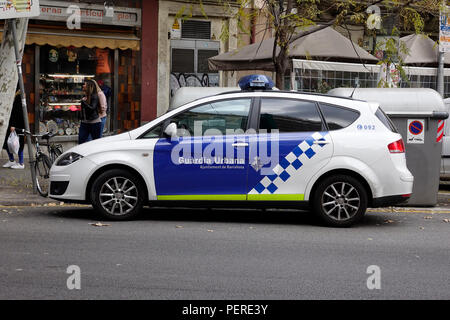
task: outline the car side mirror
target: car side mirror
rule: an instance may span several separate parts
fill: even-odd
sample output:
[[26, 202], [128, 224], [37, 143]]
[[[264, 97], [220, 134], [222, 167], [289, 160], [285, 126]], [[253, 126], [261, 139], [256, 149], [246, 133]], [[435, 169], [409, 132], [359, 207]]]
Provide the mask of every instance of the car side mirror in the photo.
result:
[[176, 139], [178, 138], [177, 131], [177, 125], [175, 123], [171, 123], [165, 128], [164, 133], [172, 139]]

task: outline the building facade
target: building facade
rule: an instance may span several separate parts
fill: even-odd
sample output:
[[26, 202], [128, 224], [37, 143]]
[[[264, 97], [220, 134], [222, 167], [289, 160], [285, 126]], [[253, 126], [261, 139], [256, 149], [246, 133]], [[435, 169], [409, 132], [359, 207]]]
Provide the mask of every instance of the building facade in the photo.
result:
[[[235, 86], [239, 77], [255, 71], [241, 72], [216, 72], [209, 69], [208, 58], [272, 36], [272, 30], [268, 29], [263, 17], [258, 17], [253, 21], [244, 21], [244, 27], [249, 33], [240, 31], [237, 23], [218, 1], [204, 1], [202, 6], [186, 0], [125, 0], [105, 1], [101, 0], [57, 1], [41, 0], [40, 16], [30, 21], [25, 51], [23, 60], [25, 81], [28, 94], [30, 124], [35, 133], [50, 129], [58, 131], [59, 135], [56, 140], [75, 144], [77, 140], [79, 100], [81, 96], [81, 84], [86, 77], [102, 81], [110, 95], [109, 102], [110, 111], [106, 133], [116, 133], [130, 130], [152, 120], [166, 112], [177, 89], [183, 86]], [[367, 39], [356, 31], [351, 34], [355, 41], [365, 43]], [[248, 10], [259, 10], [256, 0]], [[79, 9], [79, 27], [75, 17]], [[228, 36], [222, 37], [225, 29]]]
[[108, 94], [109, 115], [105, 133], [121, 132], [141, 125], [141, 28], [142, 14], [141, 1], [115, 1], [114, 9], [108, 15], [103, 1], [77, 2], [49, 1], [41, 0], [40, 5], [41, 15], [30, 20], [23, 60], [24, 79], [27, 95], [30, 127], [33, 132], [40, 133], [53, 130], [59, 133], [55, 141], [62, 142], [67, 146], [76, 145], [79, 125], [80, 101], [83, 95], [82, 86], [85, 79], [97, 79]]
[[[208, 58], [227, 51], [237, 48], [237, 23], [231, 17], [226, 14], [222, 5], [211, 2], [205, 3], [202, 8], [198, 5], [193, 5], [187, 1], [158, 1], [158, 19], [157, 46], [158, 50], [156, 110], [152, 110], [152, 115], [160, 116], [168, 110], [171, 98], [176, 90], [183, 86], [234, 86], [236, 82], [236, 74], [229, 72], [217, 72], [209, 70], [208, 63]], [[144, 38], [150, 33], [155, 34], [152, 29], [153, 25], [144, 21], [143, 28]], [[224, 25], [228, 31], [229, 35], [226, 39], [221, 38]], [[156, 44], [156, 40], [146, 40]], [[143, 11], [147, 9], [146, 4]]]
[[[205, 2], [203, 9], [189, 1], [133, 0], [118, 0], [110, 1], [96, 0], [62, 1], [40, 0], [40, 16], [30, 19], [23, 59], [24, 82], [26, 86], [29, 122], [33, 133], [42, 133], [48, 131], [59, 132], [53, 141], [64, 144], [65, 149], [77, 144], [82, 86], [85, 79], [96, 79], [109, 94], [108, 102], [109, 110], [105, 135], [128, 131], [148, 122], [165, 113], [169, 107], [171, 97], [180, 86], [228, 86], [236, 84], [236, 74], [229, 72], [210, 72], [207, 58], [237, 48], [237, 23], [224, 13], [224, 7], [215, 1]], [[221, 35], [225, 25], [230, 37], [221, 40]]]

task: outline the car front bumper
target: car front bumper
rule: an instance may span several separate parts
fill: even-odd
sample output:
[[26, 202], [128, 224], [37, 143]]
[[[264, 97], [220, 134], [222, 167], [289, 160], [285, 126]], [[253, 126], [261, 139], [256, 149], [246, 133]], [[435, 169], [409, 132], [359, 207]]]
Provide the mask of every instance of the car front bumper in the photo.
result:
[[81, 202], [86, 200], [86, 190], [89, 179], [98, 166], [96, 164], [87, 158], [83, 158], [68, 166], [52, 166], [50, 173], [50, 184], [51, 184], [49, 197], [53, 199], [64, 201], [72, 201]]

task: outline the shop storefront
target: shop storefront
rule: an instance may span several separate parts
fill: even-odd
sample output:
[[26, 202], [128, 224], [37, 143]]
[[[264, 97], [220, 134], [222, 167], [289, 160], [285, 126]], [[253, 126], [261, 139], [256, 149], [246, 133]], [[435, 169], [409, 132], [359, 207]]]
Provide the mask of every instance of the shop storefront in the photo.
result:
[[[425, 67], [410, 67], [408, 66], [404, 68], [407, 79], [400, 79], [399, 87], [406, 88], [430, 88], [436, 90], [437, 86], [437, 75], [438, 71], [437, 68]], [[450, 97], [450, 68], [444, 68], [444, 94], [443, 98], [447, 98]]]
[[296, 90], [307, 92], [311, 92], [326, 93], [333, 88], [346, 87], [374, 88], [378, 85], [381, 69], [380, 65], [369, 64], [343, 63], [339, 62], [319, 61], [296, 59], [292, 60], [294, 72], [291, 76], [296, 78], [294, 79], [286, 78], [285, 85], [289, 86], [292, 81]]
[[[295, 90], [305, 92], [326, 93], [333, 88], [347, 87], [374, 88], [378, 87], [382, 74], [383, 69], [381, 65], [376, 65], [320, 61], [293, 59], [292, 62], [294, 71], [291, 75], [291, 78], [287, 77], [285, 79], [286, 90], [290, 90], [290, 85], [294, 85]], [[406, 76], [405, 80], [399, 77], [397, 84], [391, 84], [403, 88], [431, 88], [436, 90], [437, 78], [437, 68], [403, 66]], [[450, 68], [444, 68], [444, 98], [450, 97]]]
[[[111, 106], [112, 99], [111, 98], [113, 78], [114, 75], [111, 69], [113, 51], [109, 49], [78, 47], [71, 46], [67, 47], [57, 47], [49, 45], [39, 47], [40, 60], [39, 65], [39, 107], [37, 117], [39, 121], [39, 132], [44, 132], [48, 131], [57, 132], [59, 136], [73, 136], [78, 134], [81, 106], [80, 101], [83, 96], [83, 92], [82, 87], [86, 79], [97, 79], [109, 101], [109, 106]], [[109, 126], [105, 126], [105, 133], [111, 129], [111, 121], [107, 121]], [[111, 119], [111, 113], [109, 115]]]
[[108, 98], [108, 119], [104, 134], [115, 133], [132, 129], [140, 126], [141, 77], [140, 70], [141, 56], [140, 52], [141, 14], [140, 1], [125, 1], [124, 6], [134, 2], [134, 7], [113, 7], [113, 16], [105, 17], [105, 6], [77, 3], [81, 14], [81, 29], [69, 29], [67, 23], [71, 11], [66, 9], [74, 2], [41, 1], [41, 15], [35, 20], [30, 20], [23, 62], [24, 77], [29, 108], [29, 119], [32, 130], [37, 133], [54, 131], [59, 134], [54, 140], [71, 144], [76, 144], [79, 125], [80, 101], [83, 95], [82, 88], [85, 79], [95, 79], [101, 86]]

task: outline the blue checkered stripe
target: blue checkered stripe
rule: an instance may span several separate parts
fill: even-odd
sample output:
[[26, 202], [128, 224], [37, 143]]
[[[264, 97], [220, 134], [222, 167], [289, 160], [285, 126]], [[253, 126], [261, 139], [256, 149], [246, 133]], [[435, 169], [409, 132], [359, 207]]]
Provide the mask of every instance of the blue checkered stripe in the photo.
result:
[[314, 156], [325, 146], [314, 144], [315, 141], [326, 140], [328, 133], [316, 132], [307, 138], [295, 148], [273, 168], [273, 174], [265, 176], [250, 192], [249, 194], [274, 194], [282, 184], [286, 183], [292, 176], [298, 173], [307, 162], [314, 158]]

